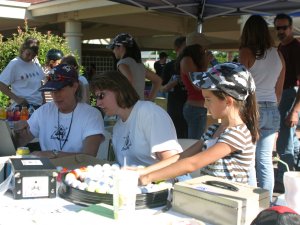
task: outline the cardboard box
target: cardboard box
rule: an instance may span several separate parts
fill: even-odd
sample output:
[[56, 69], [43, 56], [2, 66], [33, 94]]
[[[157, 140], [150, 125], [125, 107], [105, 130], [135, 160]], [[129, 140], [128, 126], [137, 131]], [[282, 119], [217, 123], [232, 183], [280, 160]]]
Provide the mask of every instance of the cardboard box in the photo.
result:
[[83, 166], [93, 165], [100, 164], [102, 165], [106, 163], [112, 163], [107, 161], [98, 159], [98, 158], [84, 154], [75, 154], [77, 155], [68, 156], [59, 158], [51, 159], [50, 160], [54, 166], [58, 167], [59, 166], [69, 169], [74, 169], [79, 168]]
[[[252, 221], [261, 210], [269, 207], [269, 195], [268, 191], [260, 188], [256, 188], [243, 184], [224, 180], [224, 179], [211, 176], [203, 176], [182, 182], [179, 182], [174, 185], [173, 202], [173, 209], [179, 212], [216, 225], [239, 225], [250, 224]], [[216, 181], [231, 185], [238, 189], [237, 191], [230, 190], [205, 184], [208, 181]]]
[[50, 162], [48, 158], [11, 158], [11, 170], [13, 174], [12, 181], [12, 190], [14, 199], [38, 198], [43, 197], [47, 197], [52, 198], [56, 197], [56, 179], [57, 175], [56, 167]]

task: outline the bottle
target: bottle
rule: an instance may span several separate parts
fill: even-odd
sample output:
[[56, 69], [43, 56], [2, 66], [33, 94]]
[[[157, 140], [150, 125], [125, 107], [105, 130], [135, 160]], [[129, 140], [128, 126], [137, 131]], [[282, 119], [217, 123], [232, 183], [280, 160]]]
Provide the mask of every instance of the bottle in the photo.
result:
[[13, 121], [19, 121], [20, 119], [20, 111], [19, 107], [16, 106], [13, 111]]
[[20, 120], [28, 120], [29, 116], [29, 112], [26, 106], [22, 106], [22, 107], [20, 115]]
[[0, 107], [0, 120], [6, 120], [6, 110], [2, 107]]
[[14, 114], [13, 110], [9, 107], [6, 109], [6, 116], [8, 123], [10, 127], [11, 128], [13, 129], [14, 128], [14, 124], [13, 122], [14, 118]]

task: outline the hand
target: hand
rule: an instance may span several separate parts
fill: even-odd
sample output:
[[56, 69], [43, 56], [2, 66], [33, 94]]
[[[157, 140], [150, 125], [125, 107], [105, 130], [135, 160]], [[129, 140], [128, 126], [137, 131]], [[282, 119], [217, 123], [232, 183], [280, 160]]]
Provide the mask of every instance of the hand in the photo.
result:
[[39, 157], [43, 157], [51, 159], [52, 158], [56, 158], [53, 153], [52, 151], [34, 151], [30, 153], [32, 154], [30, 155], [33, 155]]
[[29, 128], [29, 126], [27, 122], [28, 121], [19, 120], [21, 121], [18, 121], [14, 122], [14, 127], [13, 127], [15, 135], [16, 134], [20, 134], [24, 132], [28, 132]]
[[150, 183], [151, 183], [149, 179], [148, 180], [148, 175], [141, 175], [139, 178], [139, 185], [145, 186], [146, 185]]
[[299, 117], [298, 113], [297, 111], [293, 111], [289, 113], [285, 119], [285, 122], [286, 126], [291, 127], [296, 126], [298, 125]]
[[130, 170], [138, 172], [139, 176], [145, 175], [146, 173], [145, 167], [141, 166], [136, 167], [126, 166], [127, 167], [123, 167], [123, 169]]

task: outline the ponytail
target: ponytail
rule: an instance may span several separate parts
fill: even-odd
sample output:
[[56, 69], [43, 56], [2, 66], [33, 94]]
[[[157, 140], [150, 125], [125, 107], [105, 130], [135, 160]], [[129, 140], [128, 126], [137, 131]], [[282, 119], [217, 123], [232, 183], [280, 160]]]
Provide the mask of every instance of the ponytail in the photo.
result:
[[249, 95], [243, 104], [242, 108], [241, 106], [240, 109], [240, 116], [243, 121], [246, 125], [250, 132], [252, 137], [252, 142], [255, 143], [256, 143], [259, 137], [259, 131], [258, 122], [259, 116], [258, 107], [256, 101], [256, 96], [254, 91], [253, 93], [249, 93]]

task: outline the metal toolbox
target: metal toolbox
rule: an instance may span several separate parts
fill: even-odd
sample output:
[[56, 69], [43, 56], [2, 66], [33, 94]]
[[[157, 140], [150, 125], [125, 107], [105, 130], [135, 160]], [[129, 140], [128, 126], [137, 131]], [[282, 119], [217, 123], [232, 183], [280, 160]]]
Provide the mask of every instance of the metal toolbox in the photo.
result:
[[269, 207], [269, 192], [264, 189], [252, 187], [244, 184], [228, 181], [221, 178], [210, 176], [203, 176], [182, 182], [179, 182], [174, 185], [173, 202], [173, 209], [179, 212], [216, 225], [241, 225], [250, 224], [261, 210]]
[[13, 174], [12, 183], [12, 190], [14, 199], [35, 198], [45, 197], [52, 198], [56, 197], [56, 179], [57, 175], [56, 167], [50, 162], [48, 158], [11, 158], [11, 169]]

